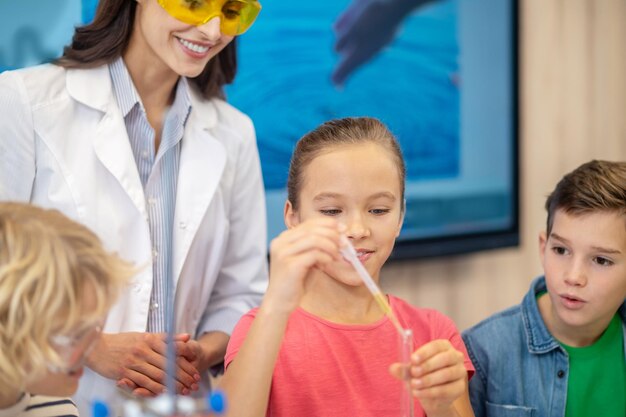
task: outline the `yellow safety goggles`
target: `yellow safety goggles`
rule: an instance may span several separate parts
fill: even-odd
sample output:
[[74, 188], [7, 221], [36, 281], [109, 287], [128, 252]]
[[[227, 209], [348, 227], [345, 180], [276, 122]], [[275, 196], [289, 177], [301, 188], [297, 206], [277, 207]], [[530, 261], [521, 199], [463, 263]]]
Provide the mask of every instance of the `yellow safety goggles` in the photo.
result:
[[243, 33], [251, 27], [261, 9], [261, 6], [258, 0], [158, 0], [158, 3], [173, 17], [185, 23], [198, 26], [206, 23], [214, 17], [220, 17], [220, 28], [222, 33], [229, 36], [235, 36]]

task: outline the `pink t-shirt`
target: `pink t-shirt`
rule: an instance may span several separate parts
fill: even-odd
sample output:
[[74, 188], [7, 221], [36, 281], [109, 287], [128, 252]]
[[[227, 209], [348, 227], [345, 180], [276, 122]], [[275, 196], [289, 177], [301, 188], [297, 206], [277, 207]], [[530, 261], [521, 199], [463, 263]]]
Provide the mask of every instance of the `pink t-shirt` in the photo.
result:
[[[400, 361], [401, 348], [400, 337], [390, 320], [386, 317], [374, 323], [365, 325], [350, 325], [333, 323], [313, 315], [299, 308], [290, 317], [274, 371], [267, 415], [271, 417], [325, 417], [333, 416], [348, 417], [400, 417], [402, 383], [391, 376], [388, 371], [390, 364]], [[389, 296], [390, 305], [404, 328], [413, 329], [415, 348], [435, 339], [448, 339], [456, 349], [464, 353], [466, 369], [470, 378], [474, 370], [460, 335], [453, 322], [441, 313], [431, 309], [418, 309], [395, 297]], [[254, 309], [241, 318], [230, 339], [225, 358], [226, 367], [234, 359], [249, 329], [258, 309]], [[425, 415], [416, 399], [415, 404], [415, 417]]]

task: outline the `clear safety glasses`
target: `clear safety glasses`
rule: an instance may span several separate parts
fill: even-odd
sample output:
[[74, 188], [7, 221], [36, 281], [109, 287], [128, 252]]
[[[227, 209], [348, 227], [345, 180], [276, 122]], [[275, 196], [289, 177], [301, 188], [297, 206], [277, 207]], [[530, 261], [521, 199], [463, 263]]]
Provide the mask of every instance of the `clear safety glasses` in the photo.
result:
[[50, 370], [54, 372], [63, 371], [74, 371], [80, 368], [83, 364], [86, 357], [94, 347], [102, 331], [103, 322], [81, 329], [71, 335], [58, 335], [52, 336], [50, 340], [53, 347], [61, 359], [62, 363], [62, 367], [49, 366]]
[[173, 17], [185, 23], [193, 25], [201, 25], [206, 23], [214, 17], [220, 17], [220, 28], [222, 33], [229, 36], [234, 36], [242, 34], [249, 29], [254, 22], [261, 9], [260, 1], [254, 0], [158, 0], [158, 3]]

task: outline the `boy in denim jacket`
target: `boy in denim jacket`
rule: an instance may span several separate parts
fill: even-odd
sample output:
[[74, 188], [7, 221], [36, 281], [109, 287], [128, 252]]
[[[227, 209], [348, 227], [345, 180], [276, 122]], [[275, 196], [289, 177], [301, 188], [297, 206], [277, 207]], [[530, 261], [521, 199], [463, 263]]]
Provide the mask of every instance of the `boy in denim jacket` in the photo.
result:
[[590, 161], [563, 177], [547, 200], [547, 230], [539, 235], [540, 255], [545, 276], [535, 279], [521, 304], [491, 316], [462, 334], [476, 373], [469, 383], [471, 401], [476, 416], [501, 417], [533, 416], [542, 417], [585, 416], [626, 417], [626, 258], [626, 162]]

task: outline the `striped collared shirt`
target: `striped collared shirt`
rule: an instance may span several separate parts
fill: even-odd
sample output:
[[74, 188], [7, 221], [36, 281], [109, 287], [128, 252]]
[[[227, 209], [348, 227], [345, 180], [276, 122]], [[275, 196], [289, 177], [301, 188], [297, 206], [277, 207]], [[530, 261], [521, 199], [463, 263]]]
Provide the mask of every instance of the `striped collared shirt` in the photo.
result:
[[153, 266], [153, 287], [146, 331], [153, 332], [166, 332], [165, 309], [167, 280], [173, 285], [172, 268], [173, 226], [181, 144], [185, 124], [191, 109], [187, 80], [181, 76], [176, 87], [174, 102], [166, 113], [159, 147], [155, 153], [155, 133], [147, 118], [145, 110], [122, 58], [121, 57], [109, 65], [115, 97], [124, 119], [131, 146], [144, 190], [152, 244]]
[[75, 405], [71, 399], [67, 398], [52, 397], [23, 393], [21, 398], [16, 404], [4, 409], [0, 409], [0, 417], [78, 417], [78, 411]]

